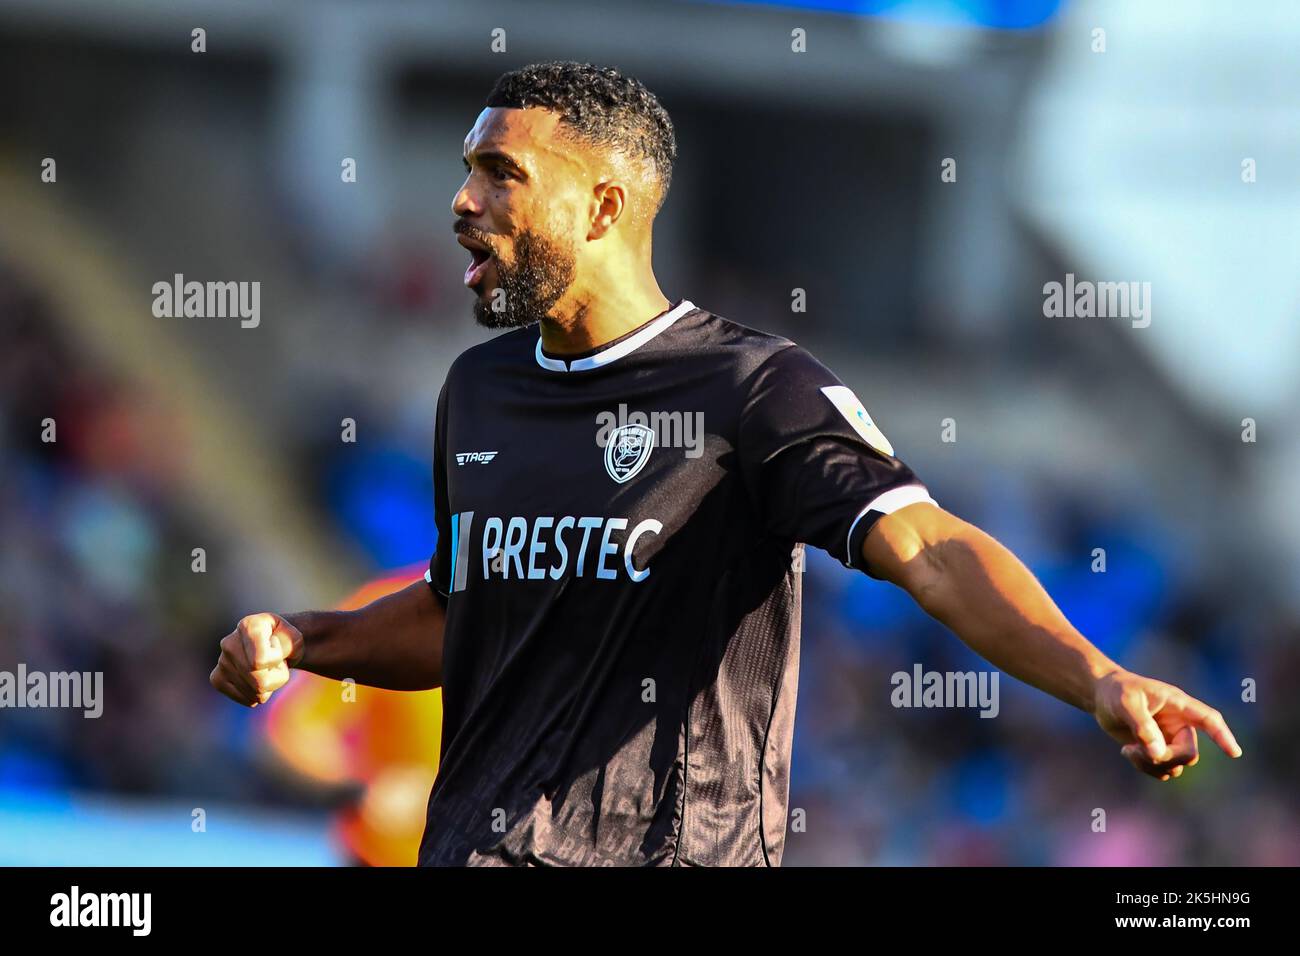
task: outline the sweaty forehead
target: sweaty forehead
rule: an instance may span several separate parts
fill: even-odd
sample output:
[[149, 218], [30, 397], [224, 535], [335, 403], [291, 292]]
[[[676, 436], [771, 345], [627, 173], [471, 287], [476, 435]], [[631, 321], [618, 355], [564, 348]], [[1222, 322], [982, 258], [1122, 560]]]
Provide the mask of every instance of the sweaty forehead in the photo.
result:
[[505, 153], [530, 172], [543, 165], [562, 164], [577, 169], [585, 166], [589, 157], [580, 144], [561, 134], [559, 114], [540, 108], [521, 109], [495, 107], [483, 109], [465, 139], [463, 149], [466, 158], [479, 153], [500, 152]]

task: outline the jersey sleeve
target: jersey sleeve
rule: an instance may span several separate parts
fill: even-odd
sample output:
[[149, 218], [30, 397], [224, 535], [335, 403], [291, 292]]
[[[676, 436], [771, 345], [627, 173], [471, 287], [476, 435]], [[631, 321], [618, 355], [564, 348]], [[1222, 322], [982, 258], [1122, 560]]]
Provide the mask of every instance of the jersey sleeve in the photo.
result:
[[758, 506], [767, 532], [823, 549], [846, 566], [876, 577], [861, 556], [862, 543], [872, 526], [882, 516], [914, 503], [933, 500], [924, 484], [899, 457], [852, 390], [808, 352], [791, 344], [768, 358], [752, 375], [740, 418], [738, 453], [744, 483]]
[[452, 540], [450, 526], [446, 445], [447, 419], [447, 386], [445, 382], [439, 394], [436, 414], [434, 452], [434, 505], [437, 540], [434, 551], [424, 578], [444, 607], [450, 594], [451, 581], [450, 573]]

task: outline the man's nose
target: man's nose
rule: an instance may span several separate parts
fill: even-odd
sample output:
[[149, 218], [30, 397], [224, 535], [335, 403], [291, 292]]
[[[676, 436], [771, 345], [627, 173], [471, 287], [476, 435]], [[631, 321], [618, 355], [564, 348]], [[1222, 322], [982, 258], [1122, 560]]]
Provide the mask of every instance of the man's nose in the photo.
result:
[[482, 210], [481, 204], [471, 187], [468, 179], [453, 198], [452, 211], [455, 216], [467, 218], [480, 214]]

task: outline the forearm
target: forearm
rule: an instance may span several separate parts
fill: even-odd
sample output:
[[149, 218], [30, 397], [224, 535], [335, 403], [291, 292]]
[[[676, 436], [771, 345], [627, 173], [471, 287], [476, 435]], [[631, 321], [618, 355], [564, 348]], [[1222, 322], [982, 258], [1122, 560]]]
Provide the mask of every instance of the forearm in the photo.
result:
[[1087, 712], [1093, 711], [1096, 680], [1119, 667], [1088, 641], [1070, 623], [1029, 570], [1011, 552], [982, 530], [965, 523], [960, 532], [928, 547], [916, 559], [924, 564], [908, 577], [908, 588], [922, 609], [954, 631], [964, 643], [1001, 670]]
[[1140, 770], [1164, 781], [1175, 778], [1198, 759], [1195, 728], [1204, 729], [1222, 750], [1235, 758], [1242, 752], [1221, 714], [1174, 686], [1127, 671], [1105, 656], [1073, 627], [1027, 568], [1008, 550], [989, 535], [930, 502], [916, 502], [885, 515], [872, 526], [862, 541], [861, 557], [872, 574], [905, 588], [924, 610], [954, 631], [969, 647], [1003, 671], [1093, 715], [1104, 732], [1124, 745], [1121, 753]]
[[306, 611], [284, 617], [303, 633], [303, 654], [294, 667], [337, 680], [351, 679], [360, 684], [395, 690], [420, 690], [440, 686], [444, 612], [426, 582], [420, 581], [354, 611]]

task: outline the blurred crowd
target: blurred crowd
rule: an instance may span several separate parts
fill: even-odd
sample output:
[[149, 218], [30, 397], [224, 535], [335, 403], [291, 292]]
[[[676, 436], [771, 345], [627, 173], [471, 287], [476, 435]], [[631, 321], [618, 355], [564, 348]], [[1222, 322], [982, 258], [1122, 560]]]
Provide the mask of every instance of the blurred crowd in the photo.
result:
[[198, 541], [219, 552], [223, 529], [200, 525], [176, 477], [187, 439], [168, 414], [166, 396], [148, 395], [89, 362], [43, 296], [0, 265], [0, 486], [0, 668], [12, 671], [20, 661], [31, 671], [103, 672], [104, 716], [87, 720], [79, 710], [7, 710], [0, 715], [0, 788], [111, 791], [126, 794], [206, 794], [212, 799], [271, 800], [272, 788], [249, 771], [250, 714], [220, 701], [207, 685], [217, 639], [227, 631], [236, 609], [250, 602], [219, 569], [194, 574], [190, 551]]

